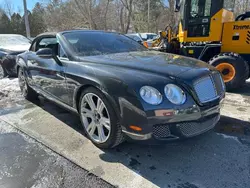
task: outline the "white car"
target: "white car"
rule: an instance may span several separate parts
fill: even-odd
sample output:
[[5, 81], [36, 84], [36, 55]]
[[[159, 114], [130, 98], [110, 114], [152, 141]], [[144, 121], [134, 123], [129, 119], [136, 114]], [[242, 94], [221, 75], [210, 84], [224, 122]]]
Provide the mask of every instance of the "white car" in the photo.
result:
[[157, 37], [157, 34], [153, 33], [139, 33], [141, 37], [144, 41], [153, 40]]

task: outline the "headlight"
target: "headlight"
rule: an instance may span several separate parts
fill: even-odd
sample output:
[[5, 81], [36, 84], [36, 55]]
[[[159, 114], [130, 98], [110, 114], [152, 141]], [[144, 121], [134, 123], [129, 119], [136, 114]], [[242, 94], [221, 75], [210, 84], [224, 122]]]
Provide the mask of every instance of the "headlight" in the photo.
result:
[[171, 103], [178, 105], [184, 104], [186, 101], [186, 95], [184, 91], [182, 89], [176, 85], [172, 84], [169, 84], [165, 86], [164, 91], [167, 98]]
[[153, 105], [157, 105], [161, 103], [162, 101], [162, 96], [160, 92], [156, 89], [152, 87], [148, 86], [143, 86], [140, 90], [140, 95], [144, 101], [148, 103]]

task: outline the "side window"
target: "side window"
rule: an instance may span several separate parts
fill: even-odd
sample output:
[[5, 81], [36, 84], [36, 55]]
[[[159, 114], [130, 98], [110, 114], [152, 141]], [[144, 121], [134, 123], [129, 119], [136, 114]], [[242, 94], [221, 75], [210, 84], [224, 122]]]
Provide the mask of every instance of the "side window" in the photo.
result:
[[196, 18], [210, 16], [211, 8], [211, 0], [191, 0], [190, 19], [191, 18]]
[[59, 49], [58, 56], [64, 58], [68, 58], [65, 52], [59, 43]]
[[212, 6], [211, 0], [206, 0], [205, 5], [205, 6], [204, 16], [210, 16], [211, 12], [211, 4]]
[[35, 52], [36, 50], [36, 42], [34, 42], [30, 48], [30, 52], [31, 51]]
[[52, 50], [56, 50], [57, 52], [58, 44], [56, 37], [46, 37], [48, 38], [43, 38], [39, 41], [38, 41], [36, 45], [36, 50], [34, 51], [38, 51], [39, 49], [46, 48], [51, 48]]
[[191, 0], [191, 4], [190, 17], [193, 18], [197, 17], [198, 15], [198, 7], [199, 9], [198, 4], [198, 0]]

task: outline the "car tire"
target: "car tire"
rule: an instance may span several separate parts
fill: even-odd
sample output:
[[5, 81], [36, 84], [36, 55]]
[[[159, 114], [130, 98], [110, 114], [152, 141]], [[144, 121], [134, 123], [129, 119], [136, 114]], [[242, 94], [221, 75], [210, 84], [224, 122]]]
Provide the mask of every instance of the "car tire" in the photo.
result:
[[0, 64], [0, 79], [1, 79], [7, 76], [7, 73], [3, 66]]
[[24, 68], [19, 68], [18, 71], [18, 77], [19, 85], [21, 92], [25, 99], [30, 100], [28, 101], [33, 101], [38, 99], [38, 95], [28, 84], [26, 78], [25, 73], [23, 69]]
[[120, 125], [116, 114], [113, 108], [110, 103], [106, 97], [102, 92], [97, 89], [93, 87], [89, 87], [82, 92], [80, 98], [79, 107], [79, 111], [81, 122], [83, 126], [85, 134], [92, 142], [96, 146], [103, 149], [112, 148], [120, 144], [124, 141], [124, 137], [122, 131], [122, 129]]
[[220, 71], [225, 82], [226, 87], [227, 91], [232, 91], [242, 86], [246, 81], [249, 76], [249, 67], [246, 61], [241, 57], [237, 54], [233, 53], [224, 53], [216, 56], [209, 61], [209, 64], [215, 67]]

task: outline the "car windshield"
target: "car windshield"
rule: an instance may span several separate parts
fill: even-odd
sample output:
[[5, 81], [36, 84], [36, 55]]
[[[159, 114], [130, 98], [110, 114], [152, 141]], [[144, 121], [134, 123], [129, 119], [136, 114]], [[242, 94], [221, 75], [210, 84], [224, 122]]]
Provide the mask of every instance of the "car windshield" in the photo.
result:
[[64, 36], [68, 42], [75, 53], [76, 55], [83, 56], [92, 56], [106, 54], [120, 53], [124, 52], [141, 51], [145, 51], [147, 50], [144, 46], [129, 38], [124, 35], [116, 33], [94, 32], [83, 31], [79, 31], [77, 32], [73, 32], [65, 33]]
[[0, 35], [0, 46], [2, 47], [14, 45], [30, 45], [30, 40], [25, 37], [21, 35]]
[[148, 34], [147, 36], [147, 40], [152, 40], [156, 38], [158, 36], [155, 34]]

